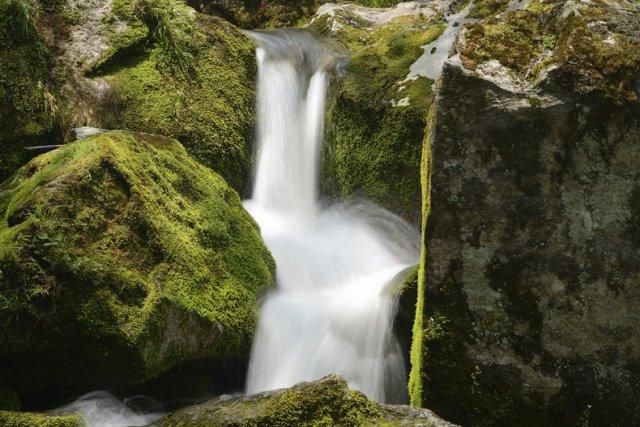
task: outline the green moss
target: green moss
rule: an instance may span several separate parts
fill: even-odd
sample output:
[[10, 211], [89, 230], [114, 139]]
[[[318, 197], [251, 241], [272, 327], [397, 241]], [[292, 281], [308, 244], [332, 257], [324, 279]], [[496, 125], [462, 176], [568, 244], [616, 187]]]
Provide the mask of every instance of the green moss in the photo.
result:
[[434, 137], [435, 127], [435, 103], [429, 111], [425, 137], [422, 146], [420, 174], [421, 202], [421, 251], [419, 260], [417, 282], [417, 294], [410, 355], [411, 370], [409, 375], [408, 388], [410, 403], [414, 406], [421, 407], [423, 400], [423, 386], [422, 379], [424, 366], [423, 359], [425, 342], [424, 335], [424, 322], [426, 287], [425, 283], [426, 247], [426, 227], [429, 217], [431, 205], [431, 145]]
[[330, 0], [264, 0], [257, 2], [250, 0], [204, 0], [188, 2], [200, 11], [205, 13], [219, 16], [242, 28], [272, 28], [297, 27], [306, 23], [314, 14], [320, 5]]
[[220, 177], [191, 159], [179, 143], [170, 139], [114, 131], [72, 144], [34, 159], [0, 187], [0, 323], [5, 332], [0, 340], [0, 364], [13, 367], [0, 380], [22, 395], [42, 391], [43, 395], [134, 383], [147, 379], [181, 362], [202, 357], [220, 358], [241, 357], [249, 347], [256, 320], [258, 296], [272, 283], [273, 262], [260, 238], [258, 228], [242, 207], [239, 196]]
[[479, 1], [475, 1], [468, 15], [469, 18], [481, 19], [490, 16], [506, 11], [508, 6], [509, 2], [508, 0], [483, 0]]
[[471, 13], [474, 17], [487, 18], [468, 26], [465, 32], [465, 43], [460, 52], [463, 63], [467, 68], [474, 69], [477, 65], [486, 61], [496, 60], [519, 76], [534, 81], [541, 71], [554, 64], [558, 71], [557, 81], [578, 96], [597, 96], [618, 106], [638, 100], [637, 71], [640, 67], [640, 44], [636, 38], [637, 30], [632, 20], [615, 5], [602, 2], [581, 4], [577, 13], [564, 14], [559, 10], [563, 4], [555, 1], [542, 2], [534, 0], [526, 10], [507, 12], [497, 15], [502, 10], [492, 7], [505, 2], [477, 2]]
[[[29, 159], [30, 155], [24, 150], [24, 146], [37, 144], [50, 137], [56, 132], [57, 122], [57, 110], [56, 101], [48, 86], [49, 74], [49, 53], [33, 29], [25, 32], [15, 28], [16, 25], [31, 25], [31, 16], [24, 17], [26, 24], [16, 24], [15, 15], [8, 13], [15, 1], [0, 3], [0, 17], [7, 20], [0, 20], [0, 112], [0, 182], [6, 178]], [[27, 6], [28, 11], [36, 10], [31, 6]]]
[[541, 55], [542, 41], [540, 34], [541, 30], [537, 14], [525, 10], [516, 12], [506, 13], [503, 19], [498, 21], [490, 20], [480, 22], [469, 26], [466, 33], [467, 39], [462, 51], [463, 61], [467, 67], [474, 68], [477, 64], [494, 59], [499, 61], [503, 65], [524, 74], [535, 58]]
[[[335, 36], [353, 52], [346, 74], [339, 82], [328, 113], [327, 145], [324, 162], [325, 192], [332, 193], [341, 198], [363, 197], [373, 201], [416, 223], [419, 217], [420, 184], [418, 174], [426, 113], [432, 101], [432, 81], [424, 77], [406, 79], [411, 66], [423, 52], [422, 46], [436, 39], [445, 28], [440, 24], [433, 24], [421, 17], [404, 17], [386, 26], [368, 29], [348, 14], [338, 17], [341, 24]], [[327, 20], [319, 20], [313, 26], [327, 35], [333, 25]]]
[[251, 158], [249, 143], [254, 127], [254, 91], [255, 61], [252, 43], [233, 27], [220, 19], [198, 15], [194, 24], [192, 70], [191, 74], [176, 73], [166, 65], [163, 47], [155, 46], [141, 55], [133, 57], [105, 78], [114, 86], [115, 97], [110, 116], [105, 118], [105, 126], [115, 128], [142, 129], [148, 132], [173, 136], [179, 139], [196, 159], [218, 171], [234, 188], [242, 191], [247, 187]]
[[0, 425], [7, 427], [81, 427], [85, 424], [79, 416], [71, 415], [64, 415], [58, 416], [36, 413], [27, 413], [0, 411]]
[[122, 62], [126, 63], [127, 58], [143, 52], [144, 44], [148, 38], [149, 28], [141, 22], [134, 21], [122, 31], [118, 32], [114, 31], [109, 38], [108, 47], [90, 68], [89, 73], [93, 75], [98, 75], [108, 73], [110, 69], [119, 67]]
[[555, 56], [561, 71], [565, 76], [565, 82], [569, 88], [579, 95], [587, 95], [594, 94], [603, 97], [620, 105], [638, 100], [637, 75], [640, 68], [640, 43], [636, 38], [618, 33], [614, 35], [603, 34], [594, 30], [591, 25], [601, 18], [608, 11], [596, 8], [586, 17], [570, 17], [565, 24], [565, 28], [559, 38]]
[[356, 0], [356, 2], [365, 6], [372, 7], [382, 7], [380, 8], [390, 7], [395, 5], [401, 2], [401, 0]]

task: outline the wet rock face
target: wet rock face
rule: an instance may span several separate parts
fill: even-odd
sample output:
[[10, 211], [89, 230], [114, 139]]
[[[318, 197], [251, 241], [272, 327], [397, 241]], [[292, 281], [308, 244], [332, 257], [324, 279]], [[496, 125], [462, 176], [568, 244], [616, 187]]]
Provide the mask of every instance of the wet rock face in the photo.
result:
[[368, 400], [363, 394], [350, 390], [343, 378], [333, 375], [311, 383], [301, 383], [291, 388], [262, 393], [245, 397], [223, 397], [182, 409], [163, 418], [154, 425], [159, 426], [226, 426], [249, 425], [296, 425], [300, 426], [321, 425], [389, 425], [398, 426], [418, 425], [428, 427], [454, 427], [454, 425], [445, 421], [427, 409], [418, 409], [407, 406], [383, 405]]
[[[422, 390], [424, 404], [455, 421], [467, 424], [493, 423], [519, 425], [573, 425], [577, 423], [632, 425], [640, 422], [639, 398], [640, 320], [637, 309], [640, 300], [639, 179], [640, 163], [640, 107], [637, 84], [640, 68], [631, 49], [583, 52], [575, 43], [589, 28], [589, 43], [600, 45], [601, 39], [617, 39], [618, 47], [635, 41], [612, 23], [607, 33], [597, 32], [588, 15], [599, 16], [593, 9], [582, 10], [583, 28], [574, 15], [562, 16], [570, 1], [548, 16], [527, 10], [510, 12], [464, 29], [455, 56], [445, 67], [430, 128], [430, 214], [426, 223], [423, 279], [425, 309]], [[526, 63], [506, 50], [511, 39], [502, 38], [497, 29], [519, 32], [531, 17], [553, 19], [553, 28], [564, 28], [551, 52], [534, 45]], [[600, 67], [597, 74], [590, 74], [590, 61], [605, 56], [611, 68]], [[637, 10], [626, 26], [638, 24], [637, 7], [621, 1], [618, 10]], [[532, 69], [536, 55], [546, 55], [545, 69]], [[484, 45], [489, 39], [502, 45]], [[612, 412], [620, 419], [611, 421]], [[606, 18], [616, 17], [614, 10]]]

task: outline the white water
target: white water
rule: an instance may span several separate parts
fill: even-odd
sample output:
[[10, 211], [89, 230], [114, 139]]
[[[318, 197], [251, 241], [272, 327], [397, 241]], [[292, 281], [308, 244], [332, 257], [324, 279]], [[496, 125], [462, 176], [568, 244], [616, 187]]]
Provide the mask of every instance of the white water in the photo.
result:
[[121, 401], [110, 393], [106, 391], [96, 391], [82, 396], [73, 402], [51, 412], [62, 414], [74, 413], [81, 416], [88, 427], [126, 427], [145, 426], [161, 418], [164, 414], [161, 410], [161, 405], [152, 399], [142, 396], [135, 396]]
[[400, 219], [372, 204], [360, 203], [323, 208], [318, 201], [318, 164], [324, 126], [325, 101], [328, 82], [336, 57], [308, 33], [301, 31], [249, 32], [258, 44], [258, 126], [257, 159], [253, 197], [244, 204], [260, 225], [264, 239], [276, 260], [277, 270], [277, 290], [266, 297], [262, 305], [259, 324], [252, 351], [246, 393], [288, 387], [302, 381], [316, 380], [330, 373], [338, 373], [346, 379], [351, 387], [378, 401], [395, 402], [405, 400], [405, 368], [391, 331], [395, 308], [395, 298], [388, 288], [402, 278], [402, 272], [417, 260], [417, 236], [415, 231]]

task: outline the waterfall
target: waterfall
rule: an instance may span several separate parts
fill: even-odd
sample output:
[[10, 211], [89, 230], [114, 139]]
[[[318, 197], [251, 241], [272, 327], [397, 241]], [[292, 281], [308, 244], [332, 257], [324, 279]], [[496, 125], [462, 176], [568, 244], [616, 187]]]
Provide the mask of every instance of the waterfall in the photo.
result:
[[399, 218], [370, 203], [356, 202], [323, 207], [318, 198], [319, 153], [322, 143], [327, 86], [338, 57], [310, 32], [301, 30], [247, 32], [257, 42], [258, 76], [257, 102], [258, 114], [255, 178], [252, 199], [245, 202], [245, 206], [259, 224], [265, 241], [276, 261], [277, 289], [262, 301], [258, 328], [253, 344], [247, 382], [247, 393], [288, 387], [302, 381], [316, 380], [330, 373], [341, 374], [353, 388], [380, 402], [400, 402], [406, 400], [406, 376], [404, 364], [392, 332], [396, 300], [390, 288], [404, 277], [402, 273], [418, 259], [417, 233]]

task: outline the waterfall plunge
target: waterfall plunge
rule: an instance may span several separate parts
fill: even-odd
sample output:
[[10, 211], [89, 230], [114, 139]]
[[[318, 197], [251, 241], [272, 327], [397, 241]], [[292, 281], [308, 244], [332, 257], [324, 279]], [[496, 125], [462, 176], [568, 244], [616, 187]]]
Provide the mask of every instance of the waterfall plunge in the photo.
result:
[[324, 125], [325, 100], [329, 75], [337, 57], [307, 31], [248, 32], [258, 44], [258, 143], [253, 199], [245, 202], [246, 207], [260, 225], [266, 243], [275, 258], [277, 267], [277, 290], [266, 297], [262, 305], [259, 324], [252, 351], [247, 384], [247, 393], [287, 387], [302, 381], [316, 380], [330, 373], [342, 374], [351, 387], [380, 402], [400, 402], [406, 399], [404, 364], [391, 330], [395, 311], [395, 300], [388, 288], [403, 277], [403, 272], [417, 261], [417, 233], [400, 219], [372, 204], [354, 203], [321, 208], [317, 194], [318, 163]]

